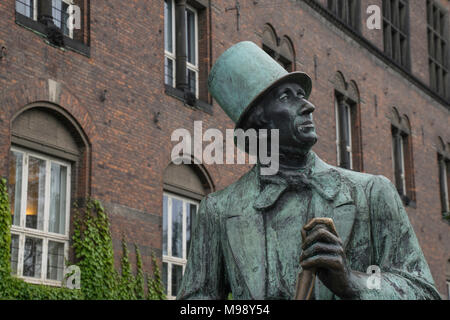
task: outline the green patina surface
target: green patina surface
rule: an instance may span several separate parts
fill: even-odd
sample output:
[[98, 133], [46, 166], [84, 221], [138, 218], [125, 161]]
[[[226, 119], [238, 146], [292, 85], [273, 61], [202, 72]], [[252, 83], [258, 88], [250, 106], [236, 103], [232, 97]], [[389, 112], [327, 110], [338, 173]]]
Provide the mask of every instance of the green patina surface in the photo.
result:
[[[307, 101], [311, 88], [309, 77], [290, 75], [257, 46], [249, 42], [241, 42], [226, 51], [217, 61], [208, 82], [212, 95], [239, 128], [246, 120], [245, 114], [251, 113], [259, 103], [253, 103], [259, 95], [264, 112], [274, 110], [272, 119], [266, 119], [267, 129], [280, 128], [280, 146], [284, 147], [284, 162], [294, 154], [300, 155], [298, 169], [281, 170], [275, 176], [261, 176], [259, 164], [236, 182], [225, 189], [207, 196], [201, 203], [197, 217], [187, 265], [181, 288], [178, 295], [178, 299], [225, 299], [231, 291], [234, 299], [291, 299], [295, 298], [296, 278], [301, 271], [302, 241], [302, 227], [313, 218], [332, 218], [339, 237], [333, 249], [339, 251], [339, 272], [330, 271], [330, 264], [315, 278], [314, 299], [440, 299], [426, 261], [397, 191], [390, 181], [384, 177], [354, 172], [325, 164], [310, 148], [315, 142], [314, 127], [304, 130], [293, 124], [308, 121], [311, 126], [314, 107]], [[381, 271], [381, 280], [379, 288], [374, 289], [365, 282], [369, 276], [366, 272], [370, 266], [377, 266]], [[295, 85], [280, 84], [287, 80], [302, 87], [305, 94], [289, 98]], [[276, 96], [279, 87], [289, 90]], [[326, 287], [321, 280], [328, 282]]]
[[[328, 165], [311, 152], [310, 166], [313, 170], [312, 176], [315, 186], [304, 192], [286, 190], [286, 186], [282, 184], [261, 190], [259, 170], [257, 165], [237, 182], [224, 190], [208, 196], [201, 202], [185, 275], [178, 299], [225, 299], [231, 290], [234, 299], [291, 299], [294, 295], [296, 277], [301, 269], [299, 262], [301, 251], [301, 229], [308, 219], [315, 217], [328, 217], [333, 219], [340, 237], [343, 241], [348, 265], [355, 271], [366, 273], [368, 266], [375, 265], [381, 268], [381, 290], [367, 289], [360, 292], [360, 299], [440, 299], [427, 264], [396, 189], [387, 178], [348, 171]], [[316, 278], [315, 299], [340, 299]]]

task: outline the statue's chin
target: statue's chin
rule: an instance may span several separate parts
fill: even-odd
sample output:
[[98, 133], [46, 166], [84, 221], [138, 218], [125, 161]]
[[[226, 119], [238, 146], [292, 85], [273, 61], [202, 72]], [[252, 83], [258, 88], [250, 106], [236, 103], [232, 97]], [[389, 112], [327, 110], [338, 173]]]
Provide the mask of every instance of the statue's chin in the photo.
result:
[[312, 137], [309, 139], [302, 139], [302, 141], [297, 143], [296, 145], [280, 145], [280, 154], [282, 154], [286, 156], [303, 156], [307, 154], [308, 154], [311, 149], [316, 143], [318, 139], [316, 138], [318, 137]]

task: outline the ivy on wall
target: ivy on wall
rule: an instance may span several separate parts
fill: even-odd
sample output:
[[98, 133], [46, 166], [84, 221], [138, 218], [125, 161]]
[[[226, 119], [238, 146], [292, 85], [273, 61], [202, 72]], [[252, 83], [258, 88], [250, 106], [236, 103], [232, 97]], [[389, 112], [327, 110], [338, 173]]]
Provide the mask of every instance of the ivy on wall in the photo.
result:
[[73, 247], [77, 265], [81, 272], [81, 289], [79, 290], [31, 284], [11, 275], [10, 256], [11, 235], [10, 231], [11, 217], [6, 180], [0, 178], [0, 299], [31, 300], [58, 300], [77, 299], [96, 300], [101, 299], [124, 300], [147, 299], [157, 300], [165, 299], [164, 289], [161, 279], [160, 271], [154, 254], [152, 254], [152, 265], [153, 273], [152, 277], [147, 276], [147, 290], [145, 290], [145, 279], [141, 255], [137, 246], [135, 244], [136, 260], [136, 276], [133, 274], [129, 258], [129, 251], [124, 237], [122, 243], [121, 273], [114, 268], [114, 257], [109, 220], [100, 202], [95, 200], [89, 200], [85, 210], [76, 210], [74, 221]]

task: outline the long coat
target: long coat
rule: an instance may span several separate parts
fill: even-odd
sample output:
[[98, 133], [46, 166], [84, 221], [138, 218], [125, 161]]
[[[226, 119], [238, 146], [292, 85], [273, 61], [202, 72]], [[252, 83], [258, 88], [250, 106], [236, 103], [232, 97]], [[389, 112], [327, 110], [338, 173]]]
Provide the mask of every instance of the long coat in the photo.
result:
[[[264, 215], [259, 209], [264, 206], [268, 207], [279, 199], [284, 187], [261, 191], [259, 177], [259, 166], [255, 167], [236, 182], [223, 190], [209, 195], [201, 202], [197, 216], [187, 264], [181, 287], [177, 299], [225, 299], [230, 291], [235, 299], [267, 299], [267, 283], [279, 284], [290, 299], [295, 295], [295, 282], [300, 268], [299, 261], [301, 253], [301, 229], [303, 225], [287, 222], [288, 229], [282, 232], [275, 241], [280, 279], [273, 279], [272, 274], [267, 272], [269, 260], [276, 258], [267, 255], [266, 229]], [[378, 266], [381, 271], [381, 281], [379, 289], [367, 288], [361, 292], [361, 299], [440, 299], [419, 244], [397, 191], [390, 181], [385, 177], [353, 172], [328, 165], [311, 151], [316, 187], [311, 189], [309, 212], [310, 217], [328, 217], [333, 219], [338, 233], [342, 240], [348, 265], [352, 270], [365, 273], [369, 266]], [[315, 285], [315, 300], [340, 299], [317, 278]], [[289, 200], [282, 200], [282, 206], [289, 206]], [[292, 198], [296, 193], [290, 193]]]

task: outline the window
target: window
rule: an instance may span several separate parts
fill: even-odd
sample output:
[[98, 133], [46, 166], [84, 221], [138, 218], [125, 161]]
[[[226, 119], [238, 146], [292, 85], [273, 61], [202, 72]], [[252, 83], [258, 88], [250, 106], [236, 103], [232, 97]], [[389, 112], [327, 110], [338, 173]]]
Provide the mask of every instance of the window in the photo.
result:
[[[186, 88], [198, 98], [199, 94], [199, 80], [198, 35], [198, 10], [190, 6], [186, 6], [185, 11], [185, 24], [184, 28], [185, 32], [186, 58], [186, 69], [185, 73], [186, 84]], [[164, 0], [164, 15], [165, 27], [164, 31], [165, 37], [165, 84], [173, 87], [177, 87], [177, 71], [176, 73], [177, 50], [176, 46], [177, 40], [176, 38], [177, 34], [176, 29], [181, 27], [176, 24], [175, 13], [175, 4], [174, 0]]]
[[448, 97], [449, 92], [448, 55], [448, 13], [442, 9], [433, 1], [427, 0], [427, 21], [428, 41], [429, 61], [430, 83], [431, 88], [444, 97]]
[[174, 299], [178, 293], [188, 256], [190, 247], [190, 242], [196, 215], [200, 201], [213, 189], [211, 180], [205, 169], [201, 166], [183, 164], [178, 166], [172, 163], [165, 169], [163, 179], [164, 183], [163, 204], [163, 257], [162, 255], [163, 267], [162, 278], [166, 289], [166, 293], [169, 299]]
[[359, 94], [355, 83], [352, 80], [349, 85], [345, 80], [342, 74], [339, 71], [335, 76], [334, 82], [335, 88], [335, 109], [336, 129], [337, 163], [340, 167], [351, 170], [359, 171], [363, 171], [361, 134], [360, 123]]
[[69, 228], [71, 165], [66, 162], [23, 149], [12, 148], [10, 153], [9, 176], [9, 189], [11, 205], [12, 222], [11, 231], [12, 236], [11, 249], [11, 259], [12, 273], [31, 282], [49, 284], [60, 285], [64, 274], [64, 263], [67, 258], [69, 238]]
[[414, 173], [413, 158], [412, 146], [411, 131], [408, 119], [404, 116], [400, 118], [395, 110], [395, 119], [392, 124], [391, 128], [392, 136], [392, 147], [395, 184], [400, 196], [406, 205], [410, 204], [415, 201]]
[[72, 4], [70, 0], [52, 0], [52, 14], [53, 20], [55, 25], [63, 31], [63, 34], [72, 38], [73, 38], [73, 29], [69, 29], [67, 24], [69, 17], [69, 15], [68, 10], [70, 5]]
[[[67, 23], [69, 17], [68, 10], [69, 6], [74, 3], [70, 0], [52, 0], [52, 12], [53, 22], [56, 26], [62, 30], [63, 34], [73, 39], [73, 30], [69, 30]], [[42, 0], [16, 0], [16, 12], [34, 20], [38, 21], [38, 1]]]
[[275, 31], [271, 25], [267, 24], [264, 27], [263, 34], [262, 39], [263, 37], [262, 49], [267, 53], [285, 69], [289, 72], [293, 72], [295, 69], [295, 63], [294, 65], [295, 57], [294, 50], [291, 42], [289, 38], [285, 36], [281, 39], [277, 36]]
[[450, 143], [447, 147], [439, 136], [438, 151], [438, 155], [439, 181], [440, 194], [441, 204], [441, 210], [444, 217], [448, 217], [450, 214], [450, 201], [449, 197], [450, 175]]
[[359, 20], [360, 0], [328, 0], [327, 5], [328, 9], [338, 18], [343, 22], [355, 30], [359, 30]]
[[406, 68], [409, 68], [410, 61], [409, 54], [409, 33], [408, 0], [383, 0], [383, 20], [384, 42], [384, 53], [400, 65]]
[[168, 298], [175, 298], [180, 287], [182, 278], [187, 261], [187, 257], [189, 250], [193, 223], [198, 207], [198, 201], [192, 200], [172, 194], [164, 193], [163, 200], [163, 279]]
[[32, 19], [37, 20], [37, 0], [16, 0], [16, 12], [17, 12], [27, 17]]
[[449, 214], [450, 210], [449, 198], [450, 166], [450, 159], [447, 159], [443, 157], [445, 156], [439, 154], [438, 156], [439, 170], [440, 192], [441, 201], [442, 207], [442, 213], [445, 214]]

